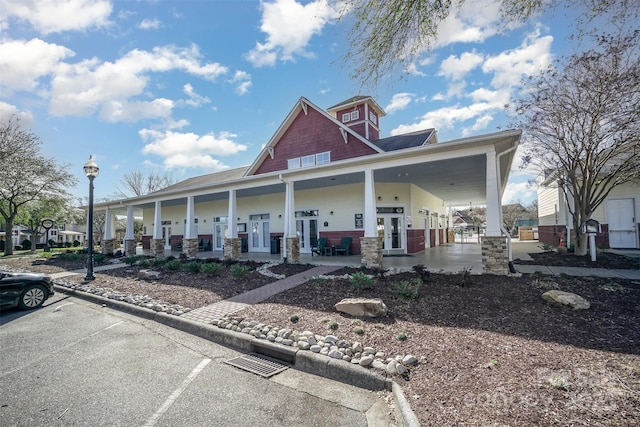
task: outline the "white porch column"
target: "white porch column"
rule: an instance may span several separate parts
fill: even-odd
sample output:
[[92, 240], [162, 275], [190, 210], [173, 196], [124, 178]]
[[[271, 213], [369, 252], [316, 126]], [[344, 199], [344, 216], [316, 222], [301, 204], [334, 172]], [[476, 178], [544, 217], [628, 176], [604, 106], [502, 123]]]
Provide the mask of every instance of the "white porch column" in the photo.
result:
[[236, 190], [229, 190], [229, 195], [228, 218], [228, 228], [226, 233], [226, 237], [231, 238], [238, 238], [237, 225], [237, 218], [236, 195]]
[[162, 239], [162, 227], [161, 220], [162, 216], [161, 209], [161, 204], [160, 200], [155, 202], [154, 213], [153, 238], [154, 239]]
[[195, 227], [194, 226], [194, 196], [187, 196], [187, 204], [186, 221], [184, 234], [184, 238], [187, 239], [197, 238], [197, 236], [194, 236]]
[[500, 211], [501, 195], [499, 191], [500, 184], [498, 181], [497, 173], [496, 156], [494, 149], [486, 154], [486, 229], [485, 236], [501, 236], [501, 222]]
[[135, 239], [134, 226], [134, 214], [133, 205], [128, 205], [127, 208], [126, 228], [125, 233], [125, 240], [131, 240]]
[[364, 171], [365, 176], [364, 189], [364, 213], [363, 217], [364, 223], [364, 237], [378, 237], [377, 226], [376, 201], [375, 192], [375, 183], [373, 174], [373, 170], [368, 169]]
[[115, 226], [114, 217], [109, 207], [107, 207], [105, 214], [105, 222], [104, 227], [103, 240], [110, 240], [114, 239], [114, 231]]
[[[289, 181], [285, 181], [285, 197], [284, 220], [284, 242], [282, 242], [281, 249], [282, 258], [286, 259], [289, 257], [295, 257], [296, 253], [290, 253], [292, 248], [292, 243], [290, 239], [297, 238], [295, 226], [295, 210], [294, 183]], [[299, 252], [296, 257], [299, 259]], [[297, 259], [293, 261], [297, 261]]]

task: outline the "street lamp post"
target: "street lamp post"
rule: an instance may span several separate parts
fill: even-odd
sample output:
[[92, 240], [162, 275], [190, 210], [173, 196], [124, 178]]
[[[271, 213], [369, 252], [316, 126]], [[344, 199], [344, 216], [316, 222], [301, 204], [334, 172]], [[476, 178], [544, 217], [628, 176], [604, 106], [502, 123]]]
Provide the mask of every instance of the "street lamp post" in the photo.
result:
[[85, 281], [90, 281], [95, 279], [93, 272], [93, 188], [94, 190], [93, 181], [99, 174], [99, 168], [91, 156], [83, 168], [85, 174], [89, 180], [89, 199], [88, 222], [87, 228], [88, 242], [88, 248], [87, 271]]

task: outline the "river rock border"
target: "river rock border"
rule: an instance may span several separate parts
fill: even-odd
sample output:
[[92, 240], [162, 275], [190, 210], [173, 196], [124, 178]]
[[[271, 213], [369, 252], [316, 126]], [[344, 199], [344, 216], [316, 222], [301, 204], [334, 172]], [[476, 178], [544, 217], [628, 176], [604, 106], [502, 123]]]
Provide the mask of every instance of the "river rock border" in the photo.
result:
[[383, 371], [390, 375], [404, 376], [408, 375], [411, 367], [421, 363], [419, 359], [412, 355], [397, 355], [393, 357], [389, 357], [383, 352], [372, 347], [368, 347], [358, 341], [352, 342], [330, 335], [323, 336], [307, 330], [301, 332], [296, 330], [269, 325], [241, 317], [228, 315], [214, 320], [210, 323], [219, 328], [250, 335], [256, 338], [305, 351], [309, 351], [356, 365], [368, 368], [372, 368]]

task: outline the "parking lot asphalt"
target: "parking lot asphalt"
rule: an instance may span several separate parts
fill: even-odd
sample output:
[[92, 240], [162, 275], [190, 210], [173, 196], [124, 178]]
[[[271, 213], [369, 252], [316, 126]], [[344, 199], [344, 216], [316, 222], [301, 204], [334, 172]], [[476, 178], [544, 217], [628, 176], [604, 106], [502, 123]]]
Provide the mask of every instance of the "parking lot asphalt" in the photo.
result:
[[0, 426], [67, 426], [71, 425], [112, 426], [253, 426], [260, 425], [283, 426], [392, 426], [395, 421], [388, 405], [390, 392], [373, 392], [289, 368], [267, 379], [223, 363], [242, 354], [232, 349], [147, 319], [135, 316], [58, 293], [36, 311], [7, 310], [0, 313]]

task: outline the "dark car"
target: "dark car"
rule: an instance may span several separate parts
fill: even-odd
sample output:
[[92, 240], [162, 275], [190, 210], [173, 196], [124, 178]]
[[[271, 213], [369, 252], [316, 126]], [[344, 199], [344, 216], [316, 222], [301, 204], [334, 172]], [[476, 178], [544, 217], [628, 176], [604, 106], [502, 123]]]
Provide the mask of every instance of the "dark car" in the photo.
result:
[[38, 308], [43, 304], [45, 300], [55, 293], [52, 279], [48, 275], [35, 273], [20, 273], [0, 271], [0, 308], [18, 307], [25, 310]]

